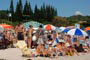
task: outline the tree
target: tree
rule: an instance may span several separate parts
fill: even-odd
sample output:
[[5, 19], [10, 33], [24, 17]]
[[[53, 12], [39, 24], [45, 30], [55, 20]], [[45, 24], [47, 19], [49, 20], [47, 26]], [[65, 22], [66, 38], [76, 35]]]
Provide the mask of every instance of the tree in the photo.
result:
[[53, 20], [54, 16], [57, 16], [57, 12], [53, 7], [49, 5], [49, 7], [47, 4], [46, 9], [46, 20], [49, 21], [49, 22]]
[[28, 4], [27, 0], [26, 1], [26, 2], [24, 6], [23, 14], [25, 15], [29, 15], [29, 13], [30, 13], [28, 8]]
[[40, 15], [40, 11], [37, 7], [37, 5], [35, 5], [34, 12], [34, 20], [37, 21], [39, 20]]
[[14, 9], [13, 0], [11, 0], [10, 9], [11, 10], [9, 10], [12, 16], [11, 15], [11, 20], [14, 20]]
[[28, 7], [29, 11], [30, 19], [33, 19], [33, 10], [32, 10], [30, 2], [29, 1]]
[[52, 22], [52, 24], [59, 27], [62, 26], [67, 26], [69, 23], [69, 21], [64, 18], [56, 16], [55, 16]]
[[22, 4], [21, 0], [18, 1], [20, 2], [17, 2], [16, 10], [15, 14], [16, 16], [16, 20], [19, 21], [23, 21], [22, 18], [22, 10], [23, 12], [22, 8]]
[[7, 11], [7, 10], [0, 10], [0, 19], [7, 19], [7, 14], [8, 16]]
[[22, 14], [23, 10], [22, 0], [19, 0], [19, 4], [21, 12]]
[[43, 6], [41, 6], [40, 13], [41, 19], [42, 19], [46, 20], [46, 7], [44, 3], [43, 2]]
[[31, 8], [30, 1], [29, 4], [27, 0], [26, 1], [26, 2], [24, 6], [23, 15], [24, 13], [24, 18], [28, 20], [31, 19], [33, 19], [33, 12]]

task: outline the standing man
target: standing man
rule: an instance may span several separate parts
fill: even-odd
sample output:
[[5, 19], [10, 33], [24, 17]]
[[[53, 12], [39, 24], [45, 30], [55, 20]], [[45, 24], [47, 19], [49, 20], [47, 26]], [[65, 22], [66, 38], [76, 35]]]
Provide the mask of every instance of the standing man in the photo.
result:
[[19, 22], [19, 23], [16, 27], [15, 29], [18, 41], [19, 40], [24, 40], [24, 33], [25, 29], [21, 22]]

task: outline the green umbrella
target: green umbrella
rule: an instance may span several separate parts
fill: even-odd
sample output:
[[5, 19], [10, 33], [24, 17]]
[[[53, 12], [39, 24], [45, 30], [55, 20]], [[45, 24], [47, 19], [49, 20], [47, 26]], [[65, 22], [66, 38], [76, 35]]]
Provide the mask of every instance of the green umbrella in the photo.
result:
[[45, 26], [43, 24], [35, 21], [29, 21], [31, 22], [27, 22], [23, 24], [26, 29], [30, 28], [29, 27], [29, 25], [31, 25], [35, 28], [38, 28], [40, 25]]
[[0, 27], [0, 31], [3, 32], [4, 30], [4, 29], [1, 25]]

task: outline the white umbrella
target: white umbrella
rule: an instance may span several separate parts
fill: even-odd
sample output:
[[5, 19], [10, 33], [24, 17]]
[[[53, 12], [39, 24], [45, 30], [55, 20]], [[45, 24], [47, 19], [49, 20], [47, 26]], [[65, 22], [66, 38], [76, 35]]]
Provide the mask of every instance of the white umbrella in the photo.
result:
[[60, 32], [64, 31], [66, 28], [65, 27], [61, 27], [59, 28]]
[[56, 27], [50, 24], [46, 24], [48, 25], [44, 25], [44, 29], [47, 30], [55, 30], [56, 28]]
[[87, 36], [87, 33], [84, 31], [80, 29], [76, 28], [74, 29], [72, 29], [67, 32], [68, 35], [75, 36]]

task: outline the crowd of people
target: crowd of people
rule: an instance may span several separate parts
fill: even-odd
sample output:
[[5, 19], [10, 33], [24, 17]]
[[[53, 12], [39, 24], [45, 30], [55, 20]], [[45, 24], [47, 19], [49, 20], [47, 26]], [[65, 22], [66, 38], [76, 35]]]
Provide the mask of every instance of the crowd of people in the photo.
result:
[[[52, 58], [54, 57], [52, 56], [72, 56], [77, 55], [78, 57], [79, 53], [85, 54], [83, 53], [89, 53], [90, 51], [90, 43], [89, 39], [90, 40], [89, 36], [85, 37], [79, 36], [80, 37], [75, 36], [71, 36], [60, 32], [54, 31], [48, 31], [44, 30], [42, 25], [41, 24], [37, 30], [36, 31], [32, 25], [29, 26], [29, 29], [25, 29], [23, 25], [21, 24], [23, 23], [19, 23], [16, 27], [11, 30], [7, 30], [7, 28], [4, 32], [0, 32], [0, 48], [10, 48], [14, 47], [15, 49], [15, 45], [13, 45], [19, 41], [25, 41], [27, 45], [28, 48], [31, 49], [35, 49], [36, 52], [38, 56], [48, 56]], [[33, 57], [33, 54], [32, 55]]]

